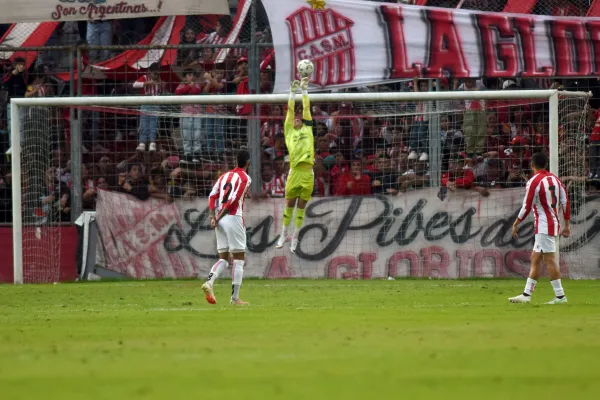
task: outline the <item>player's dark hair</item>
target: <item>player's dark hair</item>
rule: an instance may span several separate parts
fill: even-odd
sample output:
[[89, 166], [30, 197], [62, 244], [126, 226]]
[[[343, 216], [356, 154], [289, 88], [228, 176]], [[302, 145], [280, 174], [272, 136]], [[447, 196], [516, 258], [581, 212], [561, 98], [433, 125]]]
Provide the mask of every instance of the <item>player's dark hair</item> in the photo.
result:
[[543, 169], [547, 168], [549, 160], [548, 159], [547, 155], [541, 152], [537, 152], [532, 155], [531, 160], [532, 165], [537, 169]]
[[250, 153], [246, 150], [242, 150], [238, 152], [236, 157], [237, 165], [240, 168], [244, 168], [250, 160]]

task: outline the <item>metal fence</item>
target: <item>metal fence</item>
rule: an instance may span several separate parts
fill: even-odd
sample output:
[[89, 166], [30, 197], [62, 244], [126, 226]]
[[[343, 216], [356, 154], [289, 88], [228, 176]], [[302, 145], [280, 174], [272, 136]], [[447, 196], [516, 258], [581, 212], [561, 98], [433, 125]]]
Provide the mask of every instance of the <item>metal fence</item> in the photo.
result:
[[[240, 86], [234, 83], [236, 77], [248, 76], [247, 90], [251, 93], [271, 93], [277, 69], [265, 62], [273, 48], [267, 15], [259, 0], [252, 2], [242, 23], [238, 43], [227, 45], [220, 44], [219, 38], [225, 37], [235, 22], [235, 7], [231, 17], [216, 18], [195, 16], [156, 18], [116, 22], [111, 25], [111, 45], [95, 45], [81, 41], [93, 37], [85, 23], [66, 23], [55, 27], [45, 45], [40, 47], [11, 47], [11, 41], [21, 43], [36, 32], [24, 24], [11, 30], [0, 51], [4, 74], [10, 79], [15, 63], [7, 60], [22, 57], [30, 64], [27, 90], [32, 89], [36, 96], [105, 96], [142, 95], [134, 83], [147, 76], [149, 67], [158, 62], [161, 66], [157, 71], [164, 93], [176, 93], [178, 86], [187, 79], [204, 79], [206, 73], [223, 81], [223, 88], [215, 92], [221, 94], [240, 94]], [[183, 195], [188, 192], [205, 195], [215, 175], [233, 164], [233, 151], [247, 145], [253, 152], [253, 163], [271, 170], [277, 176], [285, 166], [285, 159], [276, 154], [281, 147], [278, 124], [283, 109], [275, 107], [254, 107], [243, 126], [238, 118], [227, 119], [219, 128], [225, 150], [220, 153], [189, 154], [191, 159], [197, 158], [199, 168], [177, 168], [178, 163], [185, 160], [183, 120], [166, 112], [156, 117], [158, 159], [147, 153], [140, 155], [140, 115], [122, 110], [69, 110], [63, 115], [54, 117], [53, 128], [60, 137], [61, 148], [52, 150], [52, 164], [72, 175], [73, 221], [84, 208], [94, 208], [93, 200], [86, 203], [85, 193], [99, 184], [114, 185], [128, 164], [139, 163], [149, 178], [166, 179], [167, 186], [172, 185], [169, 180], [181, 182], [177, 193]], [[538, 14], [585, 15], [589, 6], [588, 0], [542, 0], [533, 11]], [[507, 2], [503, 0], [428, 0], [427, 5], [493, 11], [502, 11]], [[0, 157], [0, 223], [10, 223], [10, 165], [8, 157]], [[8, 115], [8, 102], [13, 93], [6, 87], [0, 94], [0, 155], [10, 149]], [[568, 89], [597, 90], [600, 86], [597, 80], [561, 81]], [[370, 90], [412, 90], [408, 84], [397, 83]], [[387, 129], [406, 136], [410, 127], [397, 125]], [[152, 175], [155, 169], [169, 172], [162, 177]], [[163, 36], [177, 39], [173, 45], [154, 43], [170, 41]], [[321, 104], [321, 111], [331, 113], [338, 111]], [[143, 38], [147, 38], [150, 45], [137, 45]], [[235, 110], [225, 109], [221, 113], [235, 115]], [[260, 191], [260, 167], [256, 181]], [[432, 173], [439, 180], [439, 170]], [[94, 69], [91, 64], [103, 66]], [[270, 167], [264, 167], [266, 158]], [[269, 190], [282, 190], [275, 186]], [[491, 81], [487, 85], [498, 85]]]

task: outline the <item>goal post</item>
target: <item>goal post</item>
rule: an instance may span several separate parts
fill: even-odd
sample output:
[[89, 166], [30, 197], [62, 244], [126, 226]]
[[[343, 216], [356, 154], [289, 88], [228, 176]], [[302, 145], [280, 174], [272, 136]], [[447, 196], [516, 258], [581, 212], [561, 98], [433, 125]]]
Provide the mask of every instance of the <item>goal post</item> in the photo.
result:
[[[38, 241], [51, 241], [54, 233], [44, 231], [57, 222], [46, 215], [31, 222], [24, 219], [23, 215], [30, 215], [35, 206], [30, 187], [24, 187], [23, 175], [29, 178], [28, 164], [23, 162], [23, 157], [40, 157], [38, 153], [32, 155], [43, 132], [38, 120], [34, 138], [27, 136], [32, 124], [24, 123], [23, 118], [27, 121], [32, 111], [45, 109], [58, 110], [69, 108], [78, 109], [100, 109], [104, 112], [112, 112], [116, 115], [123, 110], [132, 110], [144, 106], [161, 106], [165, 115], [182, 117], [181, 105], [203, 105], [235, 106], [241, 104], [286, 106], [289, 98], [287, 94], [266, 95], [165, 96], [151, 97], [140, 96], [108, 97], [72, 97], [11, 99], [12, 183], [14, 284], [35, 282], [41, 279], [27, 277], [27, 265], [24, 255], [31, 251], [24, 243], [28, 236], [35, 234]], [[570, 130], [584, 130], [585, 112], [590, 95], [586, 93], [551, 90], [512, 90], [508, 91], [392, 92], [310, 94], [311, 104], [332, 104], [337, 105], [352, 103], [364, 105], [363, 116], [392, 120], [408, 119], [415, 120], [418, 111], [405, 105], [429, 102], [437, 106], [444, 101], [464, 102], [481, 101], [495, 101], [518, 102], [537, 101], [545, 105], [544, 123], [548, 128], [550, 171], [558, 175], [560, 171], [560, 144], [559, 140], [562, 114], [569, 112], [580, 115]], [[261, 148], [250, 148], [252, 156], [252, 177], [259, 182], [261, 161], [255, 158], [262, 153]], [[47, 257], [54, 257], [58, 244], [54, 241], [44, 247]], [[432, 118], [438, 118], [447, 112], [433, 108], [427, 115]], [[43, 158], [36, 161], [38, 168], [49, 167], [49, 161]], [[571, 106], [562, 107], [562, 102], [579, 101]], [[237, 116], [223, 113], [219, 118], [237, 118]], [[437, 159], [430, 164], [441, 166], [441, 160]], [[296, 102], [301, 104], [301, 95], [296, 95]], [[439, 182], [432, 182], [431, 187], [439, 187]], [[433, 152], [436, 158], [442, 157], [439, 152]], [[40, 148], [41, 152], [47, 152], [50, 148]], [[439, 146], [435, 141], [428, 146]], [[385, 103], [389, 108], [377, 106]], [[205, 114], [197, 118], [207, 118]], [[260, 143], [250, 144], [259, 147]], [[256, 118], [250, 115], [248, 119]]]
[[23, 284], [23, 259], [22, 254], [23, 246], [23, 221], [21, 217], [22, 213], [22, 183], [21, 179], [22, 175], [21, 166], [21, 131], [20, 106], [11, 99], [11, 106], [10, 110], [11, 116], [11, 131], [12, 153], [11, 163], [12, 181], [12, 203], [13, 223], [12, 227], [13, 231], [13, 274], [15, 284]]

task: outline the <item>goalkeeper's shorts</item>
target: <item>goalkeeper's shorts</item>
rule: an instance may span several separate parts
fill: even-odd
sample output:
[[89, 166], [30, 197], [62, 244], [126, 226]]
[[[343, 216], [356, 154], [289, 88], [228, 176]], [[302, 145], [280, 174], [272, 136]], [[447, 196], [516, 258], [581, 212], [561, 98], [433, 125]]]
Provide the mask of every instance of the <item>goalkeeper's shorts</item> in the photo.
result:
[[305, 201], [310, 201], [312, 197], [314, 186], [314, 173], [312, 169], [291, 169], [287, 181], [285, 191], [285, 199], [294, 199], [299, 198]]

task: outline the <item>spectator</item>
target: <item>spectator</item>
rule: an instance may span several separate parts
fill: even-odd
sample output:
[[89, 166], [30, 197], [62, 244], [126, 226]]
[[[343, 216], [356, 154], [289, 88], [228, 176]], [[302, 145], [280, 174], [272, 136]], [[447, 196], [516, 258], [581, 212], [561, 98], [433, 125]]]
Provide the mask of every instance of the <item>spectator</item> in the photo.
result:
[[[261, 129], [261, 142], [263, 147], [268, 148], [274, 146], [275, 138], [283, 134], [283, 116], [282, 109], [280, 105], [272, 105], [269, 107], [265, 107], [265, 116], [269, 118], [263, 122]], [[319, 136], [319, 131], [317, 128], [317, 136]]]
[[600, 111], [595, 112], [596, 121], [593, 129], [589, 137], [590, 144], [589, 157], [590, 170], [589, 173], [589, 178], [597, 181], [600, 177]]
[[275, 176], [273, 166], [272, 164], [267, 162], [262, 164], [262, 192], [263, 197], [272, 197], [283, 198], [285, 193], [285, 181], [283, 176]]
[[[188, 68], [192, 66], [197, 65], [199, 61], [199, 56], [198, 49], [192, 48], [180, 48], [177, 52], [176, 64], [181, 67]], [[191, 28], [187, 28], [182, 36], [181, 43], [183, 45], [191, 45], [196, 44], [196, 35], [195, 31]]]
[[[222, 118], [206, 118], [207, 147], [209, 151], [216, 151], [220, 156], [223, 154], [225, 145], [225, 120]], [[205, 82], [204, 93], [212, 95], [224, 95], [226, 90], [226, 85], [225, 72], [221, 63], [215, 66], [212, 72], [206, 72], [204, 76]], [[222, 105], [211, 104], [206, 106], [206, 113], [220, 116], [221, 117], [227, 113], [226, 107]]]
[[285, 156], [279, 156], [281, 157], [276, 157], [273, 162], [274, 172], [276, 177], [279, 176], [283, 176], [285, 180], [286, 173], [285, 162]]
[[265, 149], [264, 154], [271, 160], [283, 159], [287, 153], [287, 148], [285, 142], [285, 137], [283, 133], [279, 133], [275, 138], [273, 147]]
[[[113, 33], [112, 24], [112, 20], [96, 20], [92, 21], [88, 21], [86, 36], [87, 42], [92, 46], [108, 46], [112, 45]], [[110, 49], [103, 49], [101, 50], [94, 50], [90, 51], [90, 58], [92, 63], [96, 63], [110, 58]]]
[[497, 112], [489, 112], [487, 115], [486, 138], [486, 148], [487, 152], [495, 151], [502, 155], [506, 147], [509, 143], [510, 139], [510, 133], [505, 127], [508, 125], [502, 125], [502, 126], [497, 123]]
[[[236, 85], [236, 94], [241, 95], [245, 95], [250, 94], [248, 79], [248, 61], [246, 57], [242, 57], [238, 59], [237, 64], [236, 74], [232, 81], [233, 84]], [[236, 113], [240, 118], [236, 119], [234, 123], [236, 126], [236, 137], [232, 139], [237, 142], [242, 143], [246, 141], [247, 118], [252, 112], [252, 105], [248, 104], [236, 105]]]
[[365, 162], [372, 164], [378, 156], [380, 154], [385, 153], [388, 147], [389, 147], [385, 139], [381, 137], [378, 129], [373, 120], [365, 120], [363, 127], [363, 135], [359, 142], [356, 144], [357, 150], [361, 150], [361, 154]]
[[543, 122], [539, 121], [534, 125], [532, 141], [532, 153], [543, 152], [547, 155], [549, 155], [549, 136], [547, 132], [547, 124]]
[[314, 177], [314, 184], [313, 195], [318, 196], [325, 197], [330, 195], [330, 176], [325, 168], [323, 158], [317, 156], [313, 167]]
[[316, 142], [317, 149], [316, 154], [323, 159], [324, 159], [330, 155], [330, 143], [326, 136], [322, 136], [317, 139], [317, 144]]
[[387, 152], [388, 156], [394, 159], [398, 157], [401, 154], [407, 152], [407, 147], [405, 139], [404, 126], [400, 125], [392, 129], [387, 139], [390, 146]]
[[[231, 16], [227, 15], [221, 17], [216, 24], [215, 31], [198, 41], [198, 43], [214, 45], [225, 44], [233, 27], [233, 21]], [[237, 49], [223, 50], [233, 55], [231, 57], [237, 58], [242, 57], [244, 53], [243, 49], [239, 48], [235, 48]], [[239, 43], [239, 39], [236, 39], [233, 44]]]
[[[410, 165], [411, 164], [407, 164], [408, 170], [402, 174], [403, 175], [398, 178], [399, 188], [400, 192], [405, 192], [410, 187], [416, 188], [425, 187], [429, 185], [430, 179], [428, 169], [428, 165], [426, 161], [411, 161], [406, 158], [406, 162], [410, 163], [414, 163], [412, 169]], [[402, 159], [401, 164], [402, 166]]]
[[[200, 162], [202, 146], [206, 139], [202, 137], [202, 120], [200, 116], [202, 112], [202, 106], [197, 104], [182, 104], [181, 111], [184, 116], [180, 118], [180, 125], [183, 137], [184, 159], [185, 162], [192, 162], [196, 163]], [[175, 89], [175, 94], [179, 96], [190, 95], [199, 95], [203, 90], [202, 85], [198, 82], [194, 72], [191, 68], [183, 71], [184, 81]]]
[[[26, 66], [26, 60], [21, 57], [16, 57], [13, 62], [13, 69], [4, 79], [3, 88], [8, 91], [7, 114], [7, 126], [9, 146], [11, 147], [11, 111], [10, 99], [15, 98], [22, 98], [26, 95], [27, 87], [25, 76]], [[24, 129], [25, 108], [21, 107], [19, 112], [20, 122], [20, 130], [22, 133]], [[11, 148], [8, 149], [7, 154], [11, 154]]]
[[449, 160], [464, 150], [464, 144], [462, 131], [453, 129], [452, 128], [449, 115], [442, 115], [440, 118], [440, 133], [442, 149], [442, 172], [448, 170]]
[[[362, 136], [363, 132], [364, 123], [362, 119], [354, 114], [353, 103], [340, 103], [338, 110], [331, 113], [330, 117], [326, 121], [326, 125], [329, 133], [334, 135], [334, 140], [342, 147], [356, 146]], [[328, 114], [321, 108], [323, 107], [315, 106], [315, 115], [320, 115], [325, 116]]]
[[336, 195], [336, 191], [338, 182], [341, 176], [349, 172], [351, 168], [345, 159], [344, 153], [338, 150], [335, 154], [335, 165], [331, 168], [330, 175], [330, 179], [332, 186], [333, 191], [332, 195]]
[[[417, 158], [421, 161], [428, 161], [429, 140], [428, 103], [420, 101], [416, 103], [410, 137], [410, 146], [411, 150], [409, 156], [409, 160], [416, 160]], [[428, 81], [424, 80], [419, 81], [418, 78], [413, 78], [413, 88], [414, 92], [426, 92], [429, 90]]]
[[118, 189], [119, 191], [133, 196], [140, 200], [147, 200], [150, 196], [149, 186], [147, 181], [142, 178], [142, 167], [138, 164], [130, 164], [129, 173], [124, 172], [120, 172], [118, 178]]
[[207, 64], [212, 64], [215, 60], [215, 49], [213, 48], [203, 48], [202, 51], [202, 63], [206, 65]]
[[[98, 79], [103, 78], [96, 69], [92, 67], [89, 56], [87, 41], [83, 40], [76, 43], [81, 53], [81, 71], [79, 71], [79, 64], [76, 58], [74, 61], [74, 70], [78, 71], [77, 79], [81, 79], [81, 96], [87, 96], [91, 97], [98, 96]], [[85, 127], [92, 143], [91, 148], [94, 153], [108, 153], [107, 149], [103, 147], [100, 143], [101, 138], [100, 133], [100, 113], [96, 111], [84, 110], [79, 111], [79, 117], [83, 127]], [[82, 153], [86, 154], [89, 152], [85, 144], [82, 148]], [[78, 82], [75, 80], [75, 94], [78, 94]], [[68, 121], [68, 113], [66, 118]]]
[[[457, 112], [463, 110], [463, 106], [461, 101], [457, 100], [441, 100], [437, 102], [438, 106], [437, 111], [446, 113], [451, 112]], [[449, 91], [451, 90], [449, 78], [444, 77], [440, 78], [440, 82], [439, 91]]]
[[363, 173], [363, 164], [362, 160], [353, 160], [351, 164], [350, 172], [340, 176], [337, 187], [335, 192], [337, 196], [362, 195], [367, 195], [371, 194], [371, 180], [369, 176]]
[[161, 170], [157, 169], [151, 171], [151, 181], [148, 187], [148, 192], [150, 197], [154, 198], [163, 199], [169, 203], [173, 202], [173, 199], [168, 192], [168, 189], [165, 178], [163, 175]]
[[585, 15], [583, 11], [571, 3], [571, 2], [563, 0], [550, 0], [548, 1], [550, 8], [550, 15], [557, 17], [577, 17]]
[[500, 188], [505, 184], [506, 178], [502, 161], [496, 158], [482, 158], [478, 162], [475, 168], [474, 173], [476, 177], [476, 181], [475, 182], [477, 186], [485, 188]]
[[378, 193], [396, 195], [398, 192], [398, 176], [397, 172], [393, 172], [392, 163], [390, 159], [384, 156], [380, 156], [376, 161], [376, 166], [372, 181], [372, 193]]
[[509, 155], [508, 162], [508, 187], [520, 187], [525, 185], [529, 179], [530, 171], [530, 157], [526, 151], [526, 139], [517, 135], [512, 141], [512, 147], [506, 151]]
[[441, 183], [443, 188], [446, 188], [451, 191], [461, 188], [462, 189], [471, 189], [475, 181], [475, 177], [473, 171], [467, 167], [466, 163], [468, 159], [466, 153], [460, 153], [453, 163], [451, 162], [449, 171], [443, 174], [442, 175]]
[[41, 197], [43, 214], [51, 219], [51, 221], [56, 222], [60, 221], [65, 222], [70, 221], [70, 212], [71, 208], [70, 203], [70, 193], [67, 185], [59, 181], [56, 177], [57, 173], [56, 168], [52, 167], [46, 171], [45, 178], [45, 195]]
[[[486, 122], [485, 101], [481, 100], [465, 100], [465, 110], [463, 120], [463, 131], [466, 142], [466, 148], [468, 156], [481, 155], [484, 151], [486, 136]], [[479, 80], [472, 78], [466, 78], [464, 83], [457, 89], [463, 91], [479, 91], [484, 89], [483, 83]]]
[[98, 178], [96, 186], [98, 190], [109, 190], [110, 184], [109, 186], [108, 180], [106, 177], [102, 176]]
[[28, 85], [27, 90], [24, 96], [25, 98], [40, 97], [49, 97], [54, 95], [52, 86], [48, 84], [45, 73], [43, 65], [36, 68], [31, 80], [30, 85]]
[[273, 81], [270, 70], [262, 70], [260, 73], [260, 93], [263, 94], [270, 94], [273, 90]]
[[13, 62], [13, 68], [10, 74], [5, 77], [4, 82], [4, 87], [8, 92], [10, 98], [20, 98], [24, 97], [27, 90], [27, 86], [25, 77], [26, 65], [26, 60], [21, 57], [16, 57]]
[[451, 167], [451, 171], [442, 175], [442, 187], [439, 192], [438, 197], [443, 201], [446, 195], [447, 190], [454, 191], [457, 189], [470, 189], [475, 191], [484, 197], [489, 196], [489, 190], [485, 187], [475, 185], [475, 175], [467, 163], [470, 161], [465, 153], [461, 153]]
[[[143, 153], [146, 149], [146, 141], [150, 141], [149, 151], [153, 152], [156, 151], [156, 141], [158, 133], [158, 117], [155, 113], [159, 110], [158, 106], [152, 105], [143, 105], [141, 107], [139, 144], [137, 150]], [[139, 78], [133, 85], [134, 89], [141, 90], [142, 94], [148, 96], [158, 96], [165, 93], [165, 83], [161, 80], [160, 73], [160, 64], [156, 62], [149, 66], [148, 73]]]
[[82, 172], [83, 196], [82, 194], [83, 202], [83, 208], [86, 210], [91, 210], [95, 209], [97, 192], [94, 181], [93, 176], [90, 176], [88, 167], [84, 164], [82, 164]]

